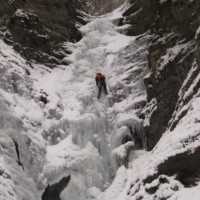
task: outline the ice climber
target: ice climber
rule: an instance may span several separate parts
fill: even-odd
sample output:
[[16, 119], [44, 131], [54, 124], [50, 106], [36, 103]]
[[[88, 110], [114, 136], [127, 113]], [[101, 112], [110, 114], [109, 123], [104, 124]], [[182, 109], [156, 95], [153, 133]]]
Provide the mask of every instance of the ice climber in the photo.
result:
[[97, 88], [98, 86], [98, 93], [97, 98], [100, 99], [102, 90], [102, 87], [106, 96], [108, 94], [106, 86], [105, 76], [104, 75], [100, 73], [96, 73], [96, 79], [95, 77]]

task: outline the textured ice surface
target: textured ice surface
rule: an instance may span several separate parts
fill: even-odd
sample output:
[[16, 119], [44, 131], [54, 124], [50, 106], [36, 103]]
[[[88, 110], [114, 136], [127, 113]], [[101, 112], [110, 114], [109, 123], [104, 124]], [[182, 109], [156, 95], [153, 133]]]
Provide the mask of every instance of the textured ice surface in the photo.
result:
[[[115, 198], [122, 190], [126, 183], [125, 175], [135, 154], [133, 150], [137, 147], [137, 133], [143, 137], [142, 121], [136, 116], [143, 106], [146, 97], [144, 89], [143, 78], [147, 72], [146, 53], [145, 46], [146, 38], [136, 41], [135, 37], [126, 36], [121, 33], [126, 31], [124, 27], [117, 27], [114, 23], [122, 16], [119, 10], [111, 14], [94, 19], [80, 30], [85, 35], [77, 44], [67, 43], [63, 44], [63, 48], [71, 49], [72, 55], [66, 55], [65, 61], [70, 61], [70, 66], [58, 65], [55, 69], [50, 69], [43, 65], [31, 63], [32, 67], [10, 47], [0, 40], [0, 87], [0, 163], [0, 168], [2, 172], [0, 184], [0, 196], [6, 200], [27, 199], [32, 200], [39, 199], [46, 186], [57, 182], [67, 175], [71, 174], [71, 181], [61, 194], [61, 200], [86, 200], [101, 198], [108, 200], [112, 195], [109, 191], [104, 194], [100, 194], [111, 184], [116, 172], [116, 177], [110, 189], [115, 192]], [[102, 94], [101, 99], [97, 100], [97, 90], [95, 80], [96, 71], [105, 74], [109, 95]], [[30, 75], [25, 72], [30, 71]]]

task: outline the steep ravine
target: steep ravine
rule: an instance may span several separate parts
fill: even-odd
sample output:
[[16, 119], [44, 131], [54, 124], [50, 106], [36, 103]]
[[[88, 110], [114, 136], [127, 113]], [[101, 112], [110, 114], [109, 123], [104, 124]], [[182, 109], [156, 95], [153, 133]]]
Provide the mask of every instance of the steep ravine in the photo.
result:
[[82, 6], [79, 1], [75, 0], [60, 0], [56, 1], [50, 0], [9, 0], [7, 1], [2, 1], [0, 11], [0, 19], [1, 37], [7, 44], [12, 45], [14, 49], [18, 52], [28, 61], [35, 61], [41, 63], [46, 63], [49, 67], [53, 68], [55, 64], [58, 64], [65, 55], [61, 47], [64, 41], [71, 41], [75, 42], [81, 40], [81, 34], [78, 29], [82, 24], [86, 24], [86, 20], [82, 18], [86, 15], [84, 14]]
[[[97, 199], [99, 195], [103, 191], [110, 185], [115, 174], [118, 168], [123, 165], [128, 166], [134, 149], [140, 149], [144, 147], [142, 121], [138, 116], [145, 103], [145, 94], [143, 80], [144, 75], [147, 73], [147, 62], [145, 47], [147, 39], [145, 36], [139, 39], [135, 37], [128, 37], [117, 32], [123, 31], [125, 27], [118, 27], [111, 23], [121, 18], [119, 11], [105, 17], [93, 20], [81, 29], [83, 36], [82, 40], [75, 44], [71, 44], [72, 55], [66, 57], [72, 64], [64, 71], [58, 70], [56, 75], [52, 70], [52, 75], [47, 75], [52, 81], [51, 85], [58, 84], [59, 103], [62, 108], [61, 115], [58, 119], [55, 119], [58, 110], [54, 108], [55, 112], [50, 119], [46, 121], [49, 125], [44, 129], [45, 138], [48, 138], [51, 145], [47, 149], [47, 163], [44, 165], [43, 172], [51, 188], [58, 187], [59, 181], [53, 186], [54, 182], [66, 175], [72, 176], [67, 187], [60, 193], [61, 199]], [[94, 78], [96, 72], [100, 71], [106, 75], [109, 93], [106, 98], [103, 94], [102, 99], [97, 100]], [[42, 84], [46, 78], [45, 74], [39, 84], [48, 95], [50, 87]], [[64, 45], [69, 48], [70, 44], [67, 43]], [[55, 76], [59, 77], [59, 79], [53, 80]], [[47, 198], [43, 193], [43, 199]], [[38, 77], [34, 75], [35, 80]], [[46, 192], [46, 196], [50, 195]]]
[[[71, 51], [70, 55], [66, 53], [62, 63], [72, 63], [68, 65], [57, 65], [51, 70], [47, 66], [33, 62], [28, 63], [8, 45], [1, 40], [1, 65], [2, 75], [1, 84], [2, 108], [1, 112], [2, 120], [1, 128], [2, 132], [1, 138], [2, 179], [1, 192], [5, 199], [70, 199], [97, 199], [101, 194], [111, 183], [119, 166], [125, 165], [127, 169], [132, 158], [133, 149], [140, 149], [144, 147], [144, 140], [142, 122], [138, 117], [145, 103], [146, 95], [143, 82], [143, 78], [147, 71], [146, 42], [149, 37], [145, 36], [139, 38], [126, 36], [119, 33], [125, 33], [126, 27], [118, 27], [114, 25], [121, 17], [121, 10], [101, 18], [96, 18], [80, 29], [83, 37], [78, 43], [65, 42], [62, 48], [67, 52]], [[106, 75], [109, 93], [107, 97], [102, 94], [102, 99], [97, 100], [97, 91], [94, 79], [95, 75], [99, 70]]]
[[[190, 1], [182, 0], [154, 0], [150, 1], [138, 0], [131, 0], [112, 13], [104, 16], [87, 18], [88, 24], [83, 26], [85, 22], [81, 10], [81, 5], [73, 1], [66, 7], [66, 1], [22, 1], [7, 1], [2, 4], [4, 9], [0, 9], [1, 28], [0, 33], [0, 173], [0, 198], [4, 200], [47, 200], [146, 200], [198, 200], [200, 195], [199, 189], [200, 169], [199, 153], [200, 149], [200, 121], [199, 117], [200, 107], [199, 91], [200, 81], [199, 71], [200, 59], [199, 0]], [[95, 74], [100, 71], [105, 74], [109, 92], [108, 96], [103, 95], [99, 101], [96, 97], [97, 91], [94, 80]], [[63, 20], [62, 15], [69, 17], [66, 25]], [[35, 34], [33, 39], [29, 35], [32, 30]], [[20, 35], [15, 30], [25, 34]], [[30, 53], [30, 57], [25, 53]]]

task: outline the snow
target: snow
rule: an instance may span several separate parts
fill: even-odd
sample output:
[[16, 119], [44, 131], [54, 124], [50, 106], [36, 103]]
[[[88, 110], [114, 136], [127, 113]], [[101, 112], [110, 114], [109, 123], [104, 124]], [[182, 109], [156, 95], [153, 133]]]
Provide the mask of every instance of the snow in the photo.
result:
[[[94, 79], [96, 72], [101, 72], [106, 75], [107, 85], [113, 84], [115, 86], [112, 81], [112, 76], [121, 69], [117, 66], [120, 59], [124, 69], [131, 67], [125, 56], [125, 49], [128, 48], [130, 52], [133, 50], [137, 51], [138, 44], [135, 44], [135, 37], [128, 37], [119, 33], [116, 26], [112, 24], [113, 18], [107, 18], [98, 18], [80, 29], [84, 36], [82, 40], [75, 44], [69, 44], [72, 54], [67, 56], [64, 60], [69, 60], [71, 64], [68, 66], [62, 66], [56, 69], [51, 70], [51, 73], [46, 73], [45, 69], [41, 75], [37, 70], [32, 70], [31, 77], [36, 80], [35, 87], [39, 91], [42, 89], [48, 96], [49, 101], [45, 107], [46, 113], [53, 109], [55, 111], [44, 124], [48, 140], [53, 145], [48, 147], [45, 164], [43, 168], [43, 173], [47, 182], [52, 183], [57, 181], [65, 174], [72, 174], [72, 180], [68, 187], [62, 192], [62, 199], [88, 199], [98, 197], [94, 193], [98, 193], [108, 187], [110, 180], [109, 170], [117, 171], [118, 165], [111, 165], [110, 159], [111, 153], [109, 137], [112, 131], [112, 139], [116, 141], [112, 146], [115, 157], [119, 155], [118, 161], [122, 160], [128, 162], [128, 158], [124, 151], [129, 151], [135, 144], [131, 142], [121, 145], [122, 140], [125, 135], [115, 138], [115, 133], [112, 129], [111, 122], [114, 118], [108, 119], [112, 112], [122, 112], [116, 109], [110, 113], [107, 111], [109, 104], [110, 95], [107, 100], [104, 96], [99, 100], [97, 100], [97, 93]], [[140, 90], [137, 94], [133, 93], [128, 93], [136, 95], [134, 104], [145, 100], [144, 92]], [[62, 108], [58, 120], [56, 117], [58, 101]], [[127, 112], [137, 108], [128, 102]], [[121, 113], [119, 116], [123, 119], [127, 114], [127, 120], [131, 119], [130, 114]], [[135, 99], [133, 96], [127, 101], [130, 102]], [[120, 129], [120, 121], [115, 119]], [[127, 102], [121, 102], [122, 108]], [[74, 193], [74, 185], [78, 185]], [[125, 127], [129, 136], [130, 136], [129, 130]], [[137, 125], [137, 118], [134, 125]], [[117, 150], [119, 145], [121, 149]], [[64, 46], [68, 46], [67, 42]], [[51, 80], [50, 84], [48, 80]]]
[[195, 38], [197, 41], [200, 33], [200, 27], [199, 27], [196, 32]]
[[171, 62], [177, 58], [177, 56], [181, 54], [184, 55], [184, 54], [191, 45], [192, 47], [192, 43], [191, 41], [186, 43], [180, 44], [178, 44], [171, 48], [168, 48], [165, 55], [163, 56], [159, 59], [158, 63], [160, 67], [159, 66], [159, 71], [161, 71], [166, 67], [169, 62]]
[[112, 184], [109, 188], [109, 189], [105, 191], [105, 192], [100, 195], [98, 200], [117, 199], [118, 199], [118, 198], [125, 186], [127, 180], [126, 176], [127, 178], [127, 172], [126, 168], [122, 166], [123, 167], [120, 167], [116, 174], [115, 178]]
[[[126, 176], [127, 182], [120, 196], [111, 198], [119, 200], [124, 199], [136, 199], [140, 197], [147, 199], [157, 199], [166, 198], [176, 200], [189, 199], [193, 199], [197, 200], [199, 197], [199, 183], [197, 186], [190, 188], [186, 188], [178, 181], [177, 181], [175, 176], [167, 177], [169, 176], [163, 176], [168, 181], [164, 181], [161, 185], [158, 180], [161, 178], [155, 178], [151, 183], [144, 184], [142, 180], [157, 173], [157, 166], [162, 163], [170, 157], [177, 155], [184, 152], [194, 152], [200, 143], [199, 134], [199, 130], [200, 126], [198, 122], [199, 116], [200, 101], [199, 92], [190, 100], [187, 115], [183, 116], [178, 123], [175, 129], [172, 131], [167, 130], [162, 137], [156, 146], [151, 152], [142, 154], [135, 158], [132, 162], [132, 169], [129, 169], [132, 175]], [[157, 189], [151, 194], [146, 191], [153, 188]], [[178, 117], [182, 111], [182, 109], [177, 111], [176, 116]], [[107, 192], [112, 189], [112, 187], [109, 187]], [[191, 72], [190, 72], [188, 76], [191, 76]], [[195, 69], [191, 69], [192, 72]]]
[[[0, 164], [2, 171], [1, 182], [0, 180], [1, 199], [21, 199], [26, 198], [34, 200], [40, 197], [37, 187], [37, 177], [42, 168], [44, 155], [45, 155], [45, 142], [39, 133], [40, 125], [44, 119], [42, 110], [38, 104], [33, 100], [31, 92], [32, 90], [32, 81], [24, 71], [28, 68], [26, 61], [9, 46], [5, 44], [1, 39], [0, 41], [0, 62], [1, 66], [0, 83], [1, 88], [0, 91], [0, 116], [1, 120], [0, 125], [0, 135], [1, 157]], [[18, 157], [14, 140], [18, 147], [20, 153]]]
[[22, 10], [21, 9], [17, 9], [15, 13], [16, 16], [21, 17], [28, 19], [29, 18], [27, 14]]
[[163, 4], [163, 3], [169, 1], [167, 0], [160, 0], [160, 3]]
[[[112, 13], [101, 17], [92, 19], [91, 22], [80, 28], [84, 38], [77, 43], [66, 43], [62, 46], [72, 53], [66, 56], [63, 61], [71, 63], [67, 65], [57, 65], [53, 70], [41, 64], [31, 63], [32, 67], [14, 50], [0, 39], [0, 199], [5, 200], [40, 199], [46, 186], [57, 182], [65, 176], [71, 175], [71, 180], [60, 196], [62, 200], [132, 200], [141, 198], [151, 200], [164, 198], [180, 200], [188, 199], [195, 200], [199, 199], [199, 183], [194, 188], [185, 188], [174, 176], [160, 175], [151, 182], [144, 184], [145, 179], [156, 174], [158, 165], [164, 162], [170, 157], [187, 151], [192, 152], [200, 145], [199, 131], [200, 127], [199, 121], [200, 103], [199, 93], [193, 94], [194, 89], [199, 81], [199, 74], [189, 88], [185, 88], [197, 66], [193, 62], [193, 66], [179, 93], [180, 100], [185, 100], [192, 95], [193, 97], [185, 106], [181, 106], [173, 115], [172, 123], [181, 117], [183, 112], [187, 111], [187, 115], [182, 117], [173, 131], [167, 129], [154, 149], [150, 152], [139, 149], [140, 144], [144, 149], [144, 133], [143, 126], [150, 126], [149, 118], [157, 107], [157, 100], [153, 99], [147, 104], [142, 113], [147, 116], [145, 121], [137, 117], [146, 102], [146, 95], [143, 78], [151, 75], [148, 73], [146, 45], [148, 36], [144, 36], [140, 39], [124, 35], [128, 26], [117, 27], [116, 23], [121, 17], [123, 6]], [[102, 93], [101, 99], [97, 100], [97, 90], [94, 78], [97, 71], [105, 74], [109, 93], [107, 97]], [[167, 51], [160, 61], [160, 65], [164, 67], [166, 63], [176, 58], [177, 54], [187, 49], [190, 43], [176, 45]], [[24, 15], [21, 11], [17, 10], [17, 15]], [[152, 194], [148, 192], [152, 188], [156, 190]], [[30, 75], [25, 74], [28, 68]], [[47, 101], [42, 101], [42, 97]], [[139, 134], [139, 139], [135, 137]], [[161, 184], [161, 179], [165, 181]], [[18, 145], [18, 154], [16, 144]]]
[[[116, 24], [122, 16], [122, 7], [111, 14], [93, 19], [86, 25], [80, 28], [84, 38], [75, 44], [67, 42], [62, 46], [72, 53], [62, 60], [69, 63], [69, 65], [57, 65], [54, 69], [50, 69], [44, 65], [31, 62], [31, 69], [28, 62], [0, 39], [0, 119], [0, 144], [1, 148], [0, 155], [0, 169], [2, 168], [3, 174], [0, 178], [0, 198], [17, 200], [28, 199], [32, 200], [39, 199], [48, 184], [56, 183], [65, 176], [71, 175], [71, 180], [60, 196], [62, 200], [71, 200], [114, 199], [118, 197], [125, 187], [128, 180], [126, 176], [131, 173], [129, 168], [133, 159], [137, 157], [140, 151], [134, 151], [135, 147], [133, 135], [135, 131], [142, 135], [142, 120], [138, 118], [137, 112], [141, 110], [146, 98], [145, 88], [143, 82], [143, 78], [148, 71], [146, 46], [147, 38], [137, 39], [133, 37], [123, 35], [126, 31], [127, 26], [117, 27]], [[97, 100], [97, 89], [94, 79], [97, 72], [102, 72], [106, 77], [109, 96], [102, 95], [101, 99]], [[17, 9], [17, 14], [21, 16], [23, 12]], [[26, 70], [30, 70], [30, 75], [26, 74]]]
[[129, 158], [132, 156], [130, 156], [133, 152], [135, 145], [132, 141], [128, 141], [130, 142], [126, 142], [126, 143], [121, 145], [113, 150], [111, 154], [111, 159], [114, 170], [117, 171], [118, 168], [123, 165], [127, 167], [128, 167], [128, 165], [130, 161]]
[[181, 188], [180, 191], [179, 191], [172, 197], [168, 199], [172, 200], [179, 199], [184, 200], [188, 200], [188, 199], [192, 200], [196, 200], [199, 199], [199, 183], [196, 187], [192, 188]]

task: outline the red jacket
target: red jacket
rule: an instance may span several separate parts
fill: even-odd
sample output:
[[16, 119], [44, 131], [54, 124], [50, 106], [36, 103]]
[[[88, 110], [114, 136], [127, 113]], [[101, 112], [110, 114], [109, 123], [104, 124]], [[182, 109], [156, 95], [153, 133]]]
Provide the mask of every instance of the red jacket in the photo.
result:
[[100, 84], [105, 84], [105, 76], [103, 74], [99, 73], [97, 73], [96, 76], [96, 78], [95, 78], [97, 86]]

